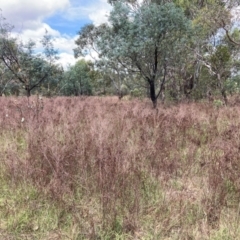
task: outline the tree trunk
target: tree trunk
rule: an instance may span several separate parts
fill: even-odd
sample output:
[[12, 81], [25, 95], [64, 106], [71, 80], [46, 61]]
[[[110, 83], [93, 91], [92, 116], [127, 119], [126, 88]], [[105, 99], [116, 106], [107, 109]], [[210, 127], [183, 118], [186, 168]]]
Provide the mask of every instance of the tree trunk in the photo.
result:
[[222, 97], [223, 95], [224, 102], [226, 106], [228, 105], [228, 101], [227, 96], [225, 89], [222, 89], [221, 91]]
[[26, 86], [25, 89], [27, 93], [27, 94], [28, 99], [31, 95], [31, 90], [29, 86]]
[[185, 82], [183, 88], [185, 96], [187, 99], [190, 98], [190, 95], [194, 87], [194, 77], [195, 76], [191, 75], [189, 77], [185, 79]]
[[150, 81], [152, 82], [149, 82], [150, 88], [150, 97], [152, 101], [153, 105], [153, 108], [156, 108], [157, 106], [157, 98], [155, 90], [155, 86], [154, 81]]
[[223, 81], [220, 74], [217, 74], [217, 78], [219, 83], [222, 96], [224, 100], [226, 106], [228, 103], [227, 94], [225, 89], [224, 86]]
[[117, 89], [117, 94], [120, 101], [123, 97], [123, 94], [120, 88]]

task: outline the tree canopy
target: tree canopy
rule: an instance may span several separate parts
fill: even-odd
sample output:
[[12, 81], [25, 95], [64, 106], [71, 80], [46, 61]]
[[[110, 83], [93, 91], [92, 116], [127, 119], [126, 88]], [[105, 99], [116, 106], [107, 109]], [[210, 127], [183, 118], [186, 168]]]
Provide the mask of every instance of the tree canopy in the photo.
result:
[[[126, 79], [132, 80], [131, 76], [138, 76], [139, 80], [144, 79], [147, 84], [149, 95], [155, 108], [157, 102], [157, 98], [164, 93], [166, 88], [168, 88], [168, 94], [175, 98], [179, 98], [182, 92], [187, 98], [191, 95], [198, 97], [202, 96], [207, 92], [212, 92], [219, 89], [226, 102], [226, 95], [225, 82], [229, 80], [234, 64], [237, 62], [236, 47], [238, 43], [235, 30], [235, 35], [231, 35], [234, 24], [232, 17], [232, 9], [240, 4], [239, 0], [219, 0], [201, 1], [195, 0], [191, 1], [187, 0], [145, 0], [141, 1], [133, 0], [108, 0], [112, 7], [107, 23], [97, 27], [93, 25], [86, 25], [79, 33], [79, 37], [76, 42], [77, 47], [74, 51], [76, 57], [81, 55], [88, 54], [93, 50], [97, 52], [101, 63], [111, 69], [113, 77], [118, 72], [124, 73]], [[207, 78], [212, 80], [207, 82]]]
[[36, 53], [35, 49], [36, 43], [31, 40], [29, 40], [26, 44], [11, 36], [12, 26], [6, 23], [4, 18], [2, 16], [0, 19], [0, 58], [1, 62], [6, 68], [13, 79], [22, 85], [26, 91], [28, 97], [30, 95], [32, 90], [41, 85], [45, 81], [50, 80], [58, 74], [61, 74], [62, 69], [54, 62], [58, 59], [57, 52], [54, 48], [52, 40], [50, 35], [46, 32], [41, 41], [43, 48], [43, 53]]
[[[84, 53], [89, 42], [94, 46], [102, 60], [106, 61], [117, 62], [128, 72], [138, 73], [148, 83], [150, 96], [155, 107], [156, 102], [164, 87], [167, 75], [168, 69], [183, 49], [183, 45], [191, 29], [191, 24], [181, 9], [177, 7], [172, 3], [156, 4], [157, 3], [144, 4], [136, 8], [129, 8], [129, 3], [120, 1], [113, 3], [113, 9], [109, 17], [109, 25], [103, 25], [96, 30], [96, 27], [85, 27], [81, 33], [76, 43], [78, 47], [75, 51], [76, 56]], [[86, 37], [94, 40], [93, 42], [85, 41], [86, 44], [81, 44]], [[88, 28], [88, 34], [85, 33]], [[95, 33], [97, 37], [93, 38]]]
[[158, 98], [178, 101], [184, 99], [200, 99], [215, 95], [222, 98], [227, 105], [227, 95], [235, 92], [239, 92], [240, 86], [239, 68], [240, 64], [239, 57], [240, 35], [236, 7], [240, 5], [239, 0], [114, 0], [107, 0], [112, 7], [107, 22], [98, 26], [87, 24], [79, 31], [74, 54], [76, 58], [89, 55], [94, 59], [90, 62], [82, 59], [66, 69], [57, 64], [58, 54], [54, 47], [54, 42], [51, 36], [47, 33], [41, 38], [42, 50], [41, 54], [36, 52], [36, 42], [31, 40], [24, 42], [12, 35], [12, 27], [1, 15], [0, 20], [0, 95], [16, 93], [21, 89], [25, 89], [28, 96], [32, 93], [39, 92], [49, 96], [56, 95], [96, 95], [117, 94], [121, 99], [124, 94], [131, 94], [135, 96], [149, 96], [155, 108]]

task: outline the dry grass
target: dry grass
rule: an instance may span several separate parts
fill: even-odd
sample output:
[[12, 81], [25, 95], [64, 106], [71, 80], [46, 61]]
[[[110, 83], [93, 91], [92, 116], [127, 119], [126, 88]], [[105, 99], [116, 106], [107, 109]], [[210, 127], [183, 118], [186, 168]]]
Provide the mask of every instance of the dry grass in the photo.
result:
[[[6, 239], [214, 239], [240, 239], [239, 219], [240, 167], [240, 119], [240, 110], [236, 103], [229, 107], [216, 107], [207, 103], [184, 103], [173, 106], [159, 106], [157, 110], [151, 109], [151, 103], [139, 100], [123, 101], [109, 97], [39, 99], [33, 97], [29, 102], [24, 98], [0, 98], [0, 142], [2, 191], [6, 193], [0, 200], [0, 225], [4, 230], [0, 234]], [[18, 220], [22, 215], [27, 216], [23, 221]], [[13, 207], [10, 211], [8, 201], [12, 202]], [[39, 209], [45, 213], [46, 219], [41, 215]], [[26, 195], [34, 196], [26, 199]], [[15, 221], [11, 222], [14, 215]]]

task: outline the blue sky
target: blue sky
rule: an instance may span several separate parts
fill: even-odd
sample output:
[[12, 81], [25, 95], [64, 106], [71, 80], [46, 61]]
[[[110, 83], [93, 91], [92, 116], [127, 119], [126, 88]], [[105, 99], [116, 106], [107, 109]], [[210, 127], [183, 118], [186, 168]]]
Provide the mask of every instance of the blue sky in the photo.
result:
[[93, 22], [89, 19], [83, 19], [76, 21], [70, 21], [62, 17], [61, 14], [57, 14], [55, 15], [50, 17], [45, 20], [45, 24], [46, 23], [54, 29], [58, 31], [62, 34], [65, 34], [69, 36], [75, 36], [79, 30], [81, 26]]
[[55, 39], [54, 46], [59, 50], [60, 56], [59, 62], [65, 67], [69, 64], [74, 64], [75, 61], [72, 50], [75, 46], [74, 41], [76, 40], [78, 31], [87, 23], [93, 23], [97, 25], [107, 21], [107, 15], [109, 12], [111, 7], [107, 2], [107, 0], [0, 0], [0, 9], [2, 10], [2, 14], [8, 22], [15, 26], [12, 34], [16, 34], [24, 41], [31, 39], [38, 42], [44, 34], [46, 29]]

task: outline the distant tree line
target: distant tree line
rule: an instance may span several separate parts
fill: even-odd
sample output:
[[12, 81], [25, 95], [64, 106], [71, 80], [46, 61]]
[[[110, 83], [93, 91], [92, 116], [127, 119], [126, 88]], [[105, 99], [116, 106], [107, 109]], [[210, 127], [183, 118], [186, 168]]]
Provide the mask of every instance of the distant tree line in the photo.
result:
[[57, 62], [58, 54], [54, 47], [54, 42], [47, 32], [41, 40], [43, 50], [41, 54], [35, 52], [36, 43], [31, 40], [27, 43], [23, 43], [11, 35], [12, 28], [1, 15], [0, 22], [0, 95], [24, 94], [29, 95], [39, 93], [47, 96], [118, 95], [120, 99], [127, 94], [137, 97], [149, 97], [156, 108], [159, 97], [163, 101], [167, 100], [178, 101], [185, 99], [191, 99], [195, 100], [220, 96], [227, 105], [229, 94], [234, 94], [240, 91], [239, 57], [240, 31], [234, 24], [237, 20], [231, 14], [233, 9], [240, 4], [238, 0], [213, 0], [209, 1], [187, 0], [145, 0], [141, 2], [134, 0], [108, 0], [112, 7], [107, 23], [97, 26], [90, 24], [86, 25], [80, 30], [74, 51], [75, 57], [85, 56], [95, 51], [99, 57], [94, 61], [78, 60], [76, 64], [64, 70]]

